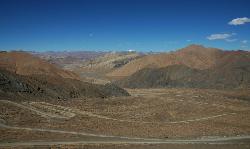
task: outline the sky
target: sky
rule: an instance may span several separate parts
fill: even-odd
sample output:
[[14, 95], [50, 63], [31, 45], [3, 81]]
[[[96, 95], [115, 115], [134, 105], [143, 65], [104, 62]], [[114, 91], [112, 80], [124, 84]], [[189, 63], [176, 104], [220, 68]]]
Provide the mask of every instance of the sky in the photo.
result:
[[106, 50], [111, 51], [118, 50], [157, 51], [168, 51], [178, 49], [186, 46], [190, 44], [200, 44], [209, 47], [214, 47], [229, 50], [235, 50], [239, 49], [246, 50], [250, 49], [250, 0], [0, 0], [0, 50], [15, 50], [19, 49], [37, 51], [44, 51], [85, 50], [89, 51], [93, 50], [97, 51]]

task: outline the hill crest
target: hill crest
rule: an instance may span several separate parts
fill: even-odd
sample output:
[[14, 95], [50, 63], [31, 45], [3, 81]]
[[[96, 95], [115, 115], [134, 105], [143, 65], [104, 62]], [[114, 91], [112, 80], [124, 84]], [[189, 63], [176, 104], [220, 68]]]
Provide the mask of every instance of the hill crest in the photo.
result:
[[174, 52], [165, 53], [148, 55], [130, 62], [122, 67], [112, 72], [107, 74], [107, 76], [114, 77], [124, 77], [129, 76], [134, 73], [144, 68], [148, 68], [152, 67], [156, 68], [160, 68], [172, 65], [185, 65], [191, 68], [193, 68], [201, 70], [208, 69], [214, 66], [221, 55], [223, 51], [219, 49], [213, 48], [207, 48], [200, 45], [191, 45], [189, 46], [181, 49]]
[[13, 72], [20, 75], [45, 75], [56, 76], [60, 76], [64, 78], [77, 79], [79, 79], [78, 75], [77, 75], [74, 73], [69, 71], [63, 70], [41, 59], [30, 54], [25, 52], [14, 51], [12, 52], [1, 52], [0, 55], [0, 68], [4, 69], [8, 71]]

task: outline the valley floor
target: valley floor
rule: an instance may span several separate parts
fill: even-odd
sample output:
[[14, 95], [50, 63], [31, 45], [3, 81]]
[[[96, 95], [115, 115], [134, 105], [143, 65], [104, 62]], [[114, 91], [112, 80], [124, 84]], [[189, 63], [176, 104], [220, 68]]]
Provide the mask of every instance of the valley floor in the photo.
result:
[[132, 96], [128, 97], [115, 97], [104, 99], [99, 98], [87, 99], [51, 100], [41, 100], [37, 99], [21, 100], [0, 97], [0, 148], [31, 148], [33, 147], [42, 148], [50, 147], [75, 148], [164, 148], [169, 147], [174, 149], [183, 148], [250, 148], [250, 104], [249, 91], [225, 91], [198, 89], [127, 89]]

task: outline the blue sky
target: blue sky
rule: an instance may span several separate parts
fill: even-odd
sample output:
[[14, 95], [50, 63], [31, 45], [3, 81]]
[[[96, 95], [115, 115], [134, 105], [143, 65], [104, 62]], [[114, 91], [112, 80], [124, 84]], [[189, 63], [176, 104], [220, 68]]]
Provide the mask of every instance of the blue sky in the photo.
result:
[[[210, 47], [215, 47], [225, 49], [250, 49], [250, 0], [148, 0], [0, 0], [0, 50], [8, 50], [19, 49], [40, 51], [55, 50], [123, 50], [133, 49], [140, 51], [165, 51], [172, 50], [184, 47], [190, 44], [201, 44]], [[237, 19], [230, 23], [233, 19]]]

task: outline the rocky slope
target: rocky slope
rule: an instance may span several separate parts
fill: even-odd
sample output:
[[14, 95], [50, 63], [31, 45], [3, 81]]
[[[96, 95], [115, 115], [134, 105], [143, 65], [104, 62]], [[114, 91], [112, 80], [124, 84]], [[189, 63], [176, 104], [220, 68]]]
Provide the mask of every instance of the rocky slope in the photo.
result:
[[31, 55], [23, 52], [2, 52], [0, 55], [1, 60], [0, 65], [0, 88], [1, 96], [8, 95], [16, 96], [23, 95], [28, 96], [32, 98], [48, 98], [65, 99], [83, 97], [99, 97], [103, 98], [111, 96], [128, 96], [129, 94], [124, 90], [112, 84], [106, 85], [97, 85], [80, 81], [77, 75], [73, 73], [59, 68], [49, 63]]
[[23, 95], [35, 98], [35, 97], [42, 98], [64, 99], [84, 97], [98, 97], [105, 98], [111, 96], [128, 96], [129, 94], [124, 90], [114, 85], [105, 86], [103, 85], [96, 85], [81, 81], [59, 77], [58, 77], [35, 75], [24, 76], [12, 73], [5, 70], [0, 70], [0, 89], [2, 93], [16, 95]]

